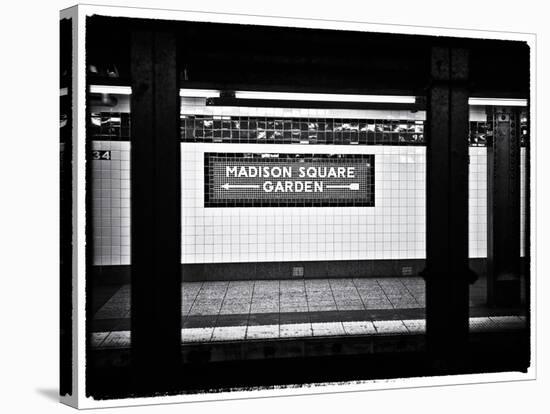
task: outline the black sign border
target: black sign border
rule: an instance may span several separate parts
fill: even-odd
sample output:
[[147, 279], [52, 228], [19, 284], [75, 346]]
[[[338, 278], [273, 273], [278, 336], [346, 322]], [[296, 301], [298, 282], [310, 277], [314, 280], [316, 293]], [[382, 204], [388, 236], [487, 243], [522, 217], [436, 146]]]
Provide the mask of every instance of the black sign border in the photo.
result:
[[[375, 154], [331, 154], [309, 153], [240, 153], [204, 152], [204, 208], [257, 207], [375, 207]], [[355, 200], [343, 200], [339, 199], [327, 200], [292, 200], [279, 198], [267, 200], [214, 200], [210, 199], [210, 189], [213, 185], [213, 178], [211, 174], [212, 170], [210, 160], [211, 157], [225, 157], [253, 159], [262, 160], [265, 154], [270, 154], [277, 155], [279, 159], [284, 158], [294, 159], [301, 158], [315, 158], [336, 159], [340, 158], [368, 160], [371, 164], [372, 174], [370, 174], [368, 186], [372, 196], [371, 201]]]

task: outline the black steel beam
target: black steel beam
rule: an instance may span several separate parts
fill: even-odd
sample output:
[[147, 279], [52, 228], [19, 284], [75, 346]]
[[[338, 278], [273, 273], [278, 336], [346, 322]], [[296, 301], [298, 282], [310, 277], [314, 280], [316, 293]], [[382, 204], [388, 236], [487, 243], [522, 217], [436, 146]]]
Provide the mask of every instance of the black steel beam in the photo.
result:
[[[525, 167], [523, 182], [525, 188], [523, 200], [525, 204], [525, 211], [524, 228], [523, 232], [524, 236], [524, 246], [523, 275], [525, 279], [524, 289], [525, 299], [525, 309], [531, 309], [531, 138], [531, 124], [530, 105], [525, 110], [525, 114], [527, 122], [527, 127], [526, 136], [523, 137], [525, 144]], [[531, 321], [531, 312], [527, 312], [527, 323], [528, 329], [530, 329]]]
[[[148, 382], [162, 389], [169, 372], [179, 366], [181, 338], [181, 283], [180, 258], [181, 252], [180, 181], [179, 102], [176, 63], [176, 40], [174, 35], [153, 30], [133, 31], [131, 38], [131, 218], [131, 337], [132, 359], [138, 385]], [[147, 381], [156, 377], [156, 381]]]
[[468, 334], [468, 158], [468, 92], [466, 86], [468, 75], [468, 51], [464, 49], [455, 49], [448, 47], [434, 47], [432, 51], [431, 66], [432, 84], [428, 93], [427, 119], [428, 123], [427, 138], [427, 178], [426, 293], [426, 313], [428, 350], [434, 364], [443, 370], [452, 370], [461, 365]]
[[493, 118], [494, 136], [488, 147], [487, 170], [488, 181], [487, 190], [488, 273], [487, 288], [489, 305], [497, 306], [510, 306], [519, 305], [521, 300], [520, 275], [520, 144], [520, 116], [518, 108], [496, 107], [488, 115]]

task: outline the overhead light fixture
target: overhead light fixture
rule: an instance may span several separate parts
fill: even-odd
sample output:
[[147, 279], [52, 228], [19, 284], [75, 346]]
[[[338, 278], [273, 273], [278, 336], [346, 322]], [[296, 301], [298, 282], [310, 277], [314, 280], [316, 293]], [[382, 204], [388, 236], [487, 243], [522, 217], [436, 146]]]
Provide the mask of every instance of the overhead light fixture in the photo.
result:
[[527, 106], [527, 99], [516, 99], [494, 98], [469, 98], [468, 103], [472, 106], [518, 106], [523, 107]]
[[[131, 87], [125, 86], [98, 85], [97, 85], [90, 85], [90, 93], [111, 94], [131, 95], [132, 92]], [[204, 97], [208, 98], [213, 97], [219, 97], [221, 92], [216, 90], [196, 89], [180, 89], [179, 93], [180, 97]]]
[[216, 90], [198, 89], [180, 89], [179, 93], [180, 97], [185, 97], [208, 98], [216, 98], [220, 97], [220, 91]]
[[132, 92], [131, 87], [127, 86], [122, 86], [102, 85], [90, 85], [90, 93], [107, 94], [130, 95]]
[[256, 91], [235, 91], [235, 99], [279, 100], [302, 101], [346, 102], [373, 103], [391, 103], [412, 104], [416, 103], [416, 96], [380, 95], [368, 95], [346, 94], [309, 93], [274, 92]]

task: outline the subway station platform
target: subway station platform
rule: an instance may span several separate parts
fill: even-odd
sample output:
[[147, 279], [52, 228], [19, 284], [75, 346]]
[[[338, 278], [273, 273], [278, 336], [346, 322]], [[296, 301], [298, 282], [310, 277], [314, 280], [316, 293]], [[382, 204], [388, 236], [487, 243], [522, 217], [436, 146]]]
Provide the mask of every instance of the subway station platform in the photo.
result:
[[[336, 336], [342, 337], [388, 335], [416, 335], [425, 333], [425, 286], [423, 278], [413, 277], [394, 278], [349, 278], [327, 279], [188, 282], [182, 283], [182, 344], [193, 343], [209, 343]], [[130, 344], [130, 285], [103, 287], [101, 294], [93, 305], [94, 313], [92, 324], [92, 347], [98, 349], [127, 348]], [[470, 288], [470, 332], [499, 331], [524, 328], [527, 324], [523, 310], [487, 307], [485, 294], [486, 286], [483, 278]]]

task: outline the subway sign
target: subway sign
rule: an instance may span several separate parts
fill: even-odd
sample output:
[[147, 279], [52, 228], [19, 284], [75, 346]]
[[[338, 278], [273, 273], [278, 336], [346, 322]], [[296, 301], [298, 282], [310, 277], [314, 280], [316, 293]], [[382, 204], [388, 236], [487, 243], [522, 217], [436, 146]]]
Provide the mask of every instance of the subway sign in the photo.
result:
[[308, 207], [353, 206], [370, 207], [374, 206], [374, 154], [299, 154], [277, 153], [204, 153], [205, 181], [204, 193], [205, 207]]

